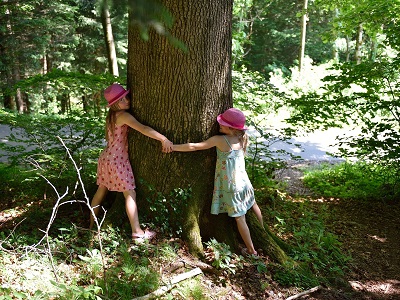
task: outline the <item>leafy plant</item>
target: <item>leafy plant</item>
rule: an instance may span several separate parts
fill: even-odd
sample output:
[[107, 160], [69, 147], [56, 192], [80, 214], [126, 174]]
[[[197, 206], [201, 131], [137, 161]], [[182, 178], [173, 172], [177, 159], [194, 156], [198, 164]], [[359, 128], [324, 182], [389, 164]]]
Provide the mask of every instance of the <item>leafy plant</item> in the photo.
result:
[[310, 91], [301, 95], [298, 95], [287, 101], [287, 105], [292, 108], [292, 114], [286, 121], [293, 125], [313, 130], [317, 128], [342, 127], [346, 126], [358, 133], [353, 136], [339, 138], [338, 144], [339, 148], [338, 155], [348, 158], [356, 157], [360, 160], [369, 161], [382, 165], [391, 165], [393, 169], [397, 168], [400, 155], [398, 144], [399, 136], [398, 129], [400, 125], [399, 120], [400, 107], [399, 98], [400, 93], [399, 80], [400, 61], [399, 57], [391, 58], [381, 56], [379, 60], [364, 62], [358, 64], [348, 63], [332, 66], [332, 73], [323, 79], [324, 86], [319, 90]]
[[316, 209], [308, 200], [302, 199], [298, 201], [291, 201], [283, 197], [280, 201], [276, 201], [274, 209], [267, 210], [266, 215], [270, 216], [271, 220], [274, 224], [274, 230], [285, 236], [290, 236], [291, 250], [289, 254], [293, 261], [287, 265], [279, 266], [276, 271], [274, 277], [279, 282], [284, 285], [293, 285], [305, 288], [310, 288], [322, 282], [327, 283], [333, 278], [342, 276], [347, 269], [347, 265], [350, 259], [348, 255], [342, 251], [338, 237], [329, 231], [325, 224], [329, 218], [329, 213], [325, 205], [319, 205]]
[[191, 187], [187, 187], [186, 189], [178, 188], [171, 191], [168, 196], [163, 195], [162, 193], [155, 190], [154, 187], [149, 184], [144, 185], [153, 193], [153, 198], [145, 198], [149, 204], [149, 210], [150, 210], [147, 214], [148, 219], [151, 219], [163, 232], [167, 234], [180, 236], [182, 232], [181, 222], [180, 219], [183, 212], [186, 208], [192, 192]]
[[64, 300], [71, 299], [81, 299], [94, 300], [98, 300], [103, 299], [98, 295], [102, 293], [102, 288], [98, 286], [93, 285], [85, 286], [85, 287], [74, 285], [67, 285], [62, 283], [58, 283], [54, 281], [50, 281], [50, 283], [59, 289], [59, 290], [56, 295], [55, 294], [56, 299]]
[[220, 243], [214, 239], [211, 239], [211, 240], [205, 243], [206, 244], [208, 249], [212, 252], [213, 256], [212, 261], [212, 265], [218, 269], [222, 269], [227, 271], [233, 274], [236, 272], [237, 264], [232, 263], [233, 259], [233, 257], [237, 257], [238, 256], [233, 253], [232, 253], [229, 246], [224, 243]]

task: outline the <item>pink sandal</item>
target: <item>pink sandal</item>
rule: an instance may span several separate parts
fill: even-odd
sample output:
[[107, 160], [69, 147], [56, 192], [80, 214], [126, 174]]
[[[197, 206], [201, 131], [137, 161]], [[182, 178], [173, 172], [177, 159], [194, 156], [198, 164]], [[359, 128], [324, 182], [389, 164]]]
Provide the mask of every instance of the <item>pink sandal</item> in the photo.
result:
[[137, 234], [132, 234], [132, 238], [134, 242], [138, 243], [142, 243], [147, 240], [150, 240], [155, 237], [156, 233], [152, 231], [146, 230], [145, 229], [144, 234], [141, 235]]

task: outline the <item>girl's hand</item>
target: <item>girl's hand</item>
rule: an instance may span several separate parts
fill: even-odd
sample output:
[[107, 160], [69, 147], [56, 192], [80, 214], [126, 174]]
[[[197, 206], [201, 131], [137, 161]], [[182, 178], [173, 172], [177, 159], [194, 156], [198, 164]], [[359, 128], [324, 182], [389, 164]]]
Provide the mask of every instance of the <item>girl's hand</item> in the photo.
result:
[[162, 142], [162, 152], [167, 153], [169, 153], [173, 151], [173, 143], [166, 138]]

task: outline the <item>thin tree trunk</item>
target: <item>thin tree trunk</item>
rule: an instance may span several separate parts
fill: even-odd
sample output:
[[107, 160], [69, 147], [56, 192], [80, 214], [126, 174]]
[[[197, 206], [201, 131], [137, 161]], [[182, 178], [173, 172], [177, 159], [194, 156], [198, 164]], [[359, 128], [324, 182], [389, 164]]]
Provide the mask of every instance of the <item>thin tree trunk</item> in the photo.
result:
[[[15, 98], [12, 96], [8, 90], [13, 84], [12, 79], [12, 73], [11, 66], [14, 64], [10, 63], [10, 64], [4, 66], [5, 68], [4, 72], [4, 76], [6, 83], [6, 87], [3, 87], [2, 90], [4, 102], [4, 107], [8, 109], [15, 110], [17, 109]], [[6, 23], [4, 27], [6, 32], [0, 32], [0, 39], [4, 36], [11, 36], [14, 34], [12, 26], [10, 19], [11, 12], [8, 7], [5, 10]], [[0, 55], [5, 56], [9, 56], [10, 61], [14, 61], [14, 52], [0, 44]]]
[[360, 64], [362, 59], [362, 55], [361, 48], [363, 41], [363, 25], [361, 24], [359, 24], [357, 32], [356, 44], [355, 53], [355, 60], [357, 64]]
[[301, 36], [300, 43], [299, 62], [299, 73], [301, 73], [302, 69], [304, 56], [306, 43], [306, 32], [308, 16], [307, 17], [308, 0], [303, 0], [303, 10], [301, 25]]
[[348, 35], [346, 35], [346, 62], [349, 62], [350, 60], [350, 43], [351, 41]]
[[377, 34], [375, 33], [371, 38], [370, 55], [370, 59], [373, 63], [376, 59], [378, 46]]
[[114, 41], [110, 14], [109, 9], [108, 0], [104, 0], [101, 7], [101, 17], [104, 35], [106, 46], [107, 56], [109, 67], [110, 73], [118, 77], [119, 73], [115, 45]]

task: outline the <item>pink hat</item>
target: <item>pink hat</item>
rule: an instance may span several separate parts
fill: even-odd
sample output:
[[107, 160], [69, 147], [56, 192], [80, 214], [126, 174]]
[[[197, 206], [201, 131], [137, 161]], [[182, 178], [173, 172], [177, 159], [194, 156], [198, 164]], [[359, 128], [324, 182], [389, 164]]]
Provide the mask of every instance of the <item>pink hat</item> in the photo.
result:
[[220, 125], [227, 126], [235, 129], [242, 130], [247, 130], [247, 128], [243, 125], [245, 125], [246, 119], [243, 113], [238, 109], [234, 108], [230, 108], [223, 113], [219, 115], [218, 114], [217, 120]]
[[107, 107], [111, 106], [119, 100], [126, 96], [129, 92], [129, 90], [125, 90], [121, 85], [117, 84], [113, 84], [104, 90], [104, 96], [108, 103]]

